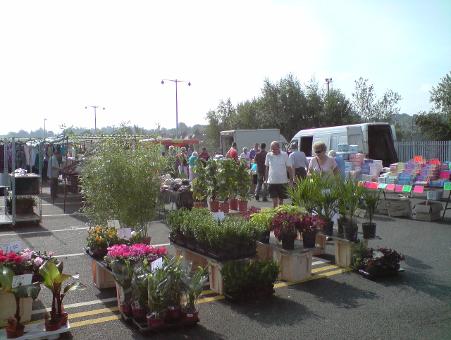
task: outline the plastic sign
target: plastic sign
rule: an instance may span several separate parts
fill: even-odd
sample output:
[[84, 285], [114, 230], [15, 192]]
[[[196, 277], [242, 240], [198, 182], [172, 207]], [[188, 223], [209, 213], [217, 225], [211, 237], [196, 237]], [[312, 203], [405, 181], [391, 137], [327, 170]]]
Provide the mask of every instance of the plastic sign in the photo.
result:
[[387, 187], [387, 183], [379, 183], [378, 185], [378, 189], [382, 189], [383, 190]]
[[386, 186], [386, 190], [389, 191], [394, 191], [395, 187], [395, 184], [389, 184]]
[[151, 270], [152, 272], [157, 269], [162, 267], [163, 263], [163, 259], [161, 257], [155, 260], [151, 263]]
[[12, 287], [12, 288], [16, 288], [20, 286], [22, 286], [31, 285], [32, 281], [33, 274], [22, 274], [24, 275], [19, 275], [13, 276]]
[[376, 182], [369, 182], [369, 189], [377, 189], [378, 187], [378, 183]]
[[451, 190], [451, 182], [445, 182], [444, 185], [444, 190]]
[[403, 190], [403, 185], [395, 185], [395, 192], [397, 193], [401, 193]]
[[128, 240], [131, 238], [131, 228], [119, 228], [117, 232], [118, 238]]
[[212, 214], [215, 220], [218, 221], [223, 221], [225, 217], [225, 216], [224, 212], [220, 211], [218, 212], [212, 212]]
[[406, 193], [410, 193], [412, 190], [412, 186], [410, 185], [403, 185], [402, 192]]
[[111, 228], [112, 227], [117, 228], [115, 229], [120, 229], [120, 224], [118, 220], [108, 220], [107, 222], [107, 226]]
[[423, 193], [424, 191], [424, 186], [418, 185], [414, 187], [413, 192], [419, 194]]
[[22, 242], [20, 241], [16, 241], [6, 244], [0, 244], [0, 248], [5, 252], [14, 252], [16, 253], [22, 250], [23, 249]]

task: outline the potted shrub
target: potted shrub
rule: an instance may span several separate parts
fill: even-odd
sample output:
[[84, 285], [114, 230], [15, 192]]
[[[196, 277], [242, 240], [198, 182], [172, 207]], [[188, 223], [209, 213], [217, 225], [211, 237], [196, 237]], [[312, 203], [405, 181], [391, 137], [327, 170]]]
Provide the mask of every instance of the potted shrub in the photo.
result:
[[[78, 280], [79, 276], [77, 275], [72, 276], [62, 272], [54, 262], [50, 261], [46, 261], [40, 268], [40, 273], [43, 278], [43, 283], [52, 293], [52, 305], [49, 319], [47, 314], [45, 321], [45, 327], [46, 331], [54, 331], [67, 324], [68, 314], [64, 311], [63, 304], [63, 300], [67, 293], [72, 290], [84, 288]], [[63, 289], [62, 283], [71, 278], [76, 280], [69, 284], [67, 284]]]
[[182, 280], [184, 273], [181, 264], [181, 257], [175, 257], [165, 262], [165, 273], [166, 277], [164, 282], [165, 302], [167, 309], [166, 314], [165, 321], [169, 323], [174, 323], [179, 321], [181, 317], [181, 300], [183, 284]]
[[339, 188], [340, 197], [339, 200], [339, 210], [345, 214], [341, 217], [341, 221], [343, 228], [345, 238], [351, 241], [356, 241], [358, 228], [355, 216], [357, 209], [358, 209], [363, 192], [363, 187], [359, 185], [357, 181], [352, 179], [347, 179], [346, 181], [342, 182]]
[[40, 289], [39, 283], [33, 283], [29, 285], [19, 286], [13, 288], [13, 278], [15, 274], [13, 270], [1, 264], [0, 269], [0, 290], [7, 293], [11, 293], [14, 295], [16, 306], [15, 314], [8, 319], [6, 329], [7, 338], [14, 338], [22, 336], [24, 333], [24, 326], [21, 322], [20, 301], [21, 298], [31, 297], [32, 299], [36, 299], [39, 293]]
[[245, 161], [243, 159], [237, 166], [236, 174], [235, 179], [239, 201], [238, 199], [238, 209], [241, 213], [247, 211], [247, 203], [250, 196], [251, 176], [248, 168]]
[[207, 277], [205, 269], [199, 266], [194, 272], [183, 277], [184, 289], [186, 296], [186, 303], [183, 309], [182, 317], [185, 324], [193, 324], [199, 321], [198, 310], [196, 304], [198, 298], [202, 292], [204, 285], [207, 280]]
[[194, 172], [196, 176], [191, 183], [191, 187], [193, 194], [194, 203], [194, 207], [206, 207], [206, 202], [208, 195], [208, 172], [206, 167], [204, 166], [202, 161], [197, 160], [196, 166], [194, 168]]
[[95, 152], [84, 161], [81, 172], [81, 184], [85, 203], [83, 210], [94, 223], [106, 226], [107, 220], [115, 219], [119, 220], [122, 226], [130, 227], [141, 232], [143, 236], [147, 236], [147, 223], [154, 219], [160, 190], [160, 173], [165, 164], [165, 160], [162, 156], [158, 145], [151, 144], [137, 143], [135, 137], [131, 135], [124, 129], [120, 129], [117, 135], [109, 138], [102, 139], [96, 146]]
[[235, 195], [235, 178], [237, 163], [232, 159], [226, 159], [221, 161], [218, 170], [217, 174], [218, 182], [218, 195], [221, 202], [221, 209], [224, 213], [228, 213], [230, 206], [229, 202], [229, 198]]
[[218, 175], [218, 164], [214, 159], [208, 160], [206, 165], [207, 177], [208, 195], [210, 199], [209, 203], [211, 212], [219, 212], [219, 205], [218, 194], [219, 190]]
[[260, 242], [268, 244], [270, 240], [271, 224], [274, 217], [276, 213], [273, 208], [265, 208], [255, 213], [250, 216], [250, 221], [257, 227], [260, 232], [260, 236], [258, 239]]
[[308, 177], [301, 181], [296, 181], [294, 186], [288, 188], [288, 193], [292, 201], [293, 205], [300, 207], [304, 209], [310, 214], [318, 213], [320, 203], [319, 205], [318, 199], [321, 195], [321, 191], [320, 187], [317, 183], [320, 177], [314, 175]]
[[339, 190], [341, 178], [337, 176], [322, 176], [316, 173], [315, 172], [312, 176], [319, 189], [319, 196], [317, 196], [316, 201], [318, 205], [315, 209], [316, 214], [321, 217], [324, 223], [323, 226], [323, 231], [325, 235], [331, 236], [333, 233], [333, 224], [334, 224], [332, 219], [336, 213], [338, 209], [338, 205], [340, 194]]
[[165, 311], [165, 284], [166, 276], [164, 268], [156, 268], [152, 273], [147, 275], [148, 301], [148, 309], [149, 311], [146, 316], [147, 324], [150, 329], [157, 329], [164, 325]]
[[366, 239], [375, 238], [376, 234], [376, 225], [373, 221], [374, 214], [378, 203], [379, 197], [379, 193], [376, 191], [371, 191], [367, 189], [363, 191], [363, 200], [366, 210], [369, 221], [362, 223], [363, 238]]

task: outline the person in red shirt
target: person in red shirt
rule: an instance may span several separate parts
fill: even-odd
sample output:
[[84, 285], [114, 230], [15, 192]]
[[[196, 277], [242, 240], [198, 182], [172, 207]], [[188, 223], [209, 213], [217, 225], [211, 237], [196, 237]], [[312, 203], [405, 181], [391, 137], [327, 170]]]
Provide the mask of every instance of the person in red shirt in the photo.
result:
[[200, 158], [198, 159], [203, 159], [204, 161], [208, 161], [209, 157], [210, 157], [207, 151], [206, 147], [203, 147], [201, 152], [198, 157]]
[[231, 147], [226, 154], [226, 158], [234, 159], [234, 160], [238, 161], [238, 157], [237, 146], [236, 142], [233, 142]]

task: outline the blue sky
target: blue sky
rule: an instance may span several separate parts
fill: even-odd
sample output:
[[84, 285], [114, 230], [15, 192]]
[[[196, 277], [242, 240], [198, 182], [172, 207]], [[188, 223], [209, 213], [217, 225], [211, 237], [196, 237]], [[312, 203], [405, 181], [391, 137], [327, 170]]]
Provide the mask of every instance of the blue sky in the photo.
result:
[[400, 111], [411, 114], [430, 109], [429, 92], [451, 69], [451, 1], [331, 1], [269, 1], [265, 0], [193, 1], [117, 1], [113, 0], [39, 1], [24, 0], [0, 2], [0, 26], [2, 50], [0, 54], [0, 110], [2, 118], [0, 134], [11, 131], [39, 129], [46, 118], [46, 128], [58, 132], [60, 125], [94, 128], [93, 110], [85, 110], [85, 106], [94, 105], [104, 106], [107, 110], [97, 112], [97, 126], [119, 125], [122, 121], [153, 129], [157, 124], [170, 128], [175, 127], [175, 88], [173, 83], [160, 84], [162, 78], [191, 80], [191, 88], [182, 82], [178, 87], [179, 121], [191, 125], [198, 123], [204, 124], [207, 111], [216, 108], [220, 100], [230, 98], [234, 104], [259, 95], [265, 78], [276, 81], [290, 73], [305, 83], [314, 77], [323, 87], [325, 77], [333, 77], [332, 86], [340, 89], [350, 98], [354, 88], [354, 81], [362, 76], [374, 84], [378, 97], [389, 88], [401, 94]]

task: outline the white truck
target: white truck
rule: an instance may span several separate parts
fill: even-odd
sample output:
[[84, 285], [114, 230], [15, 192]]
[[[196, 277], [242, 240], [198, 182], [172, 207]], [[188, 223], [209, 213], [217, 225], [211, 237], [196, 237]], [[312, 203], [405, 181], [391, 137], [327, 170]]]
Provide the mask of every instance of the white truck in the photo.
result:
[[243, 147], [247, 147], [249, 151], [256, 143], [266, 143], [268, 151], [271, 141], [277, 141], [281, 144], [281, 148], [284, 148], [287, 142], [285, 138], [281, 135], [279, 129], [239, 129], [237, 130], [228, 130], [220, 132], [220, 150], [223, 156], [226, 154], [233, 142], [237, 143], [238, 155], [242, 152]]
[[312, 156], [312, 146], [315, 141], [323, 141], [329, 150], [334, 149], [336, 152], [339, 144], [358, 145], [358, 152], [364, 153], [368, 158], [382, 160], [385, 167], [398, 161], [396, 150], [394, 144], [396, 137], [393, 127], [387, 123], [364, 123], [358, 124], [308, 129], [300, 130], [291, 140], [290, 145], [304, 152], [308, 157]]

